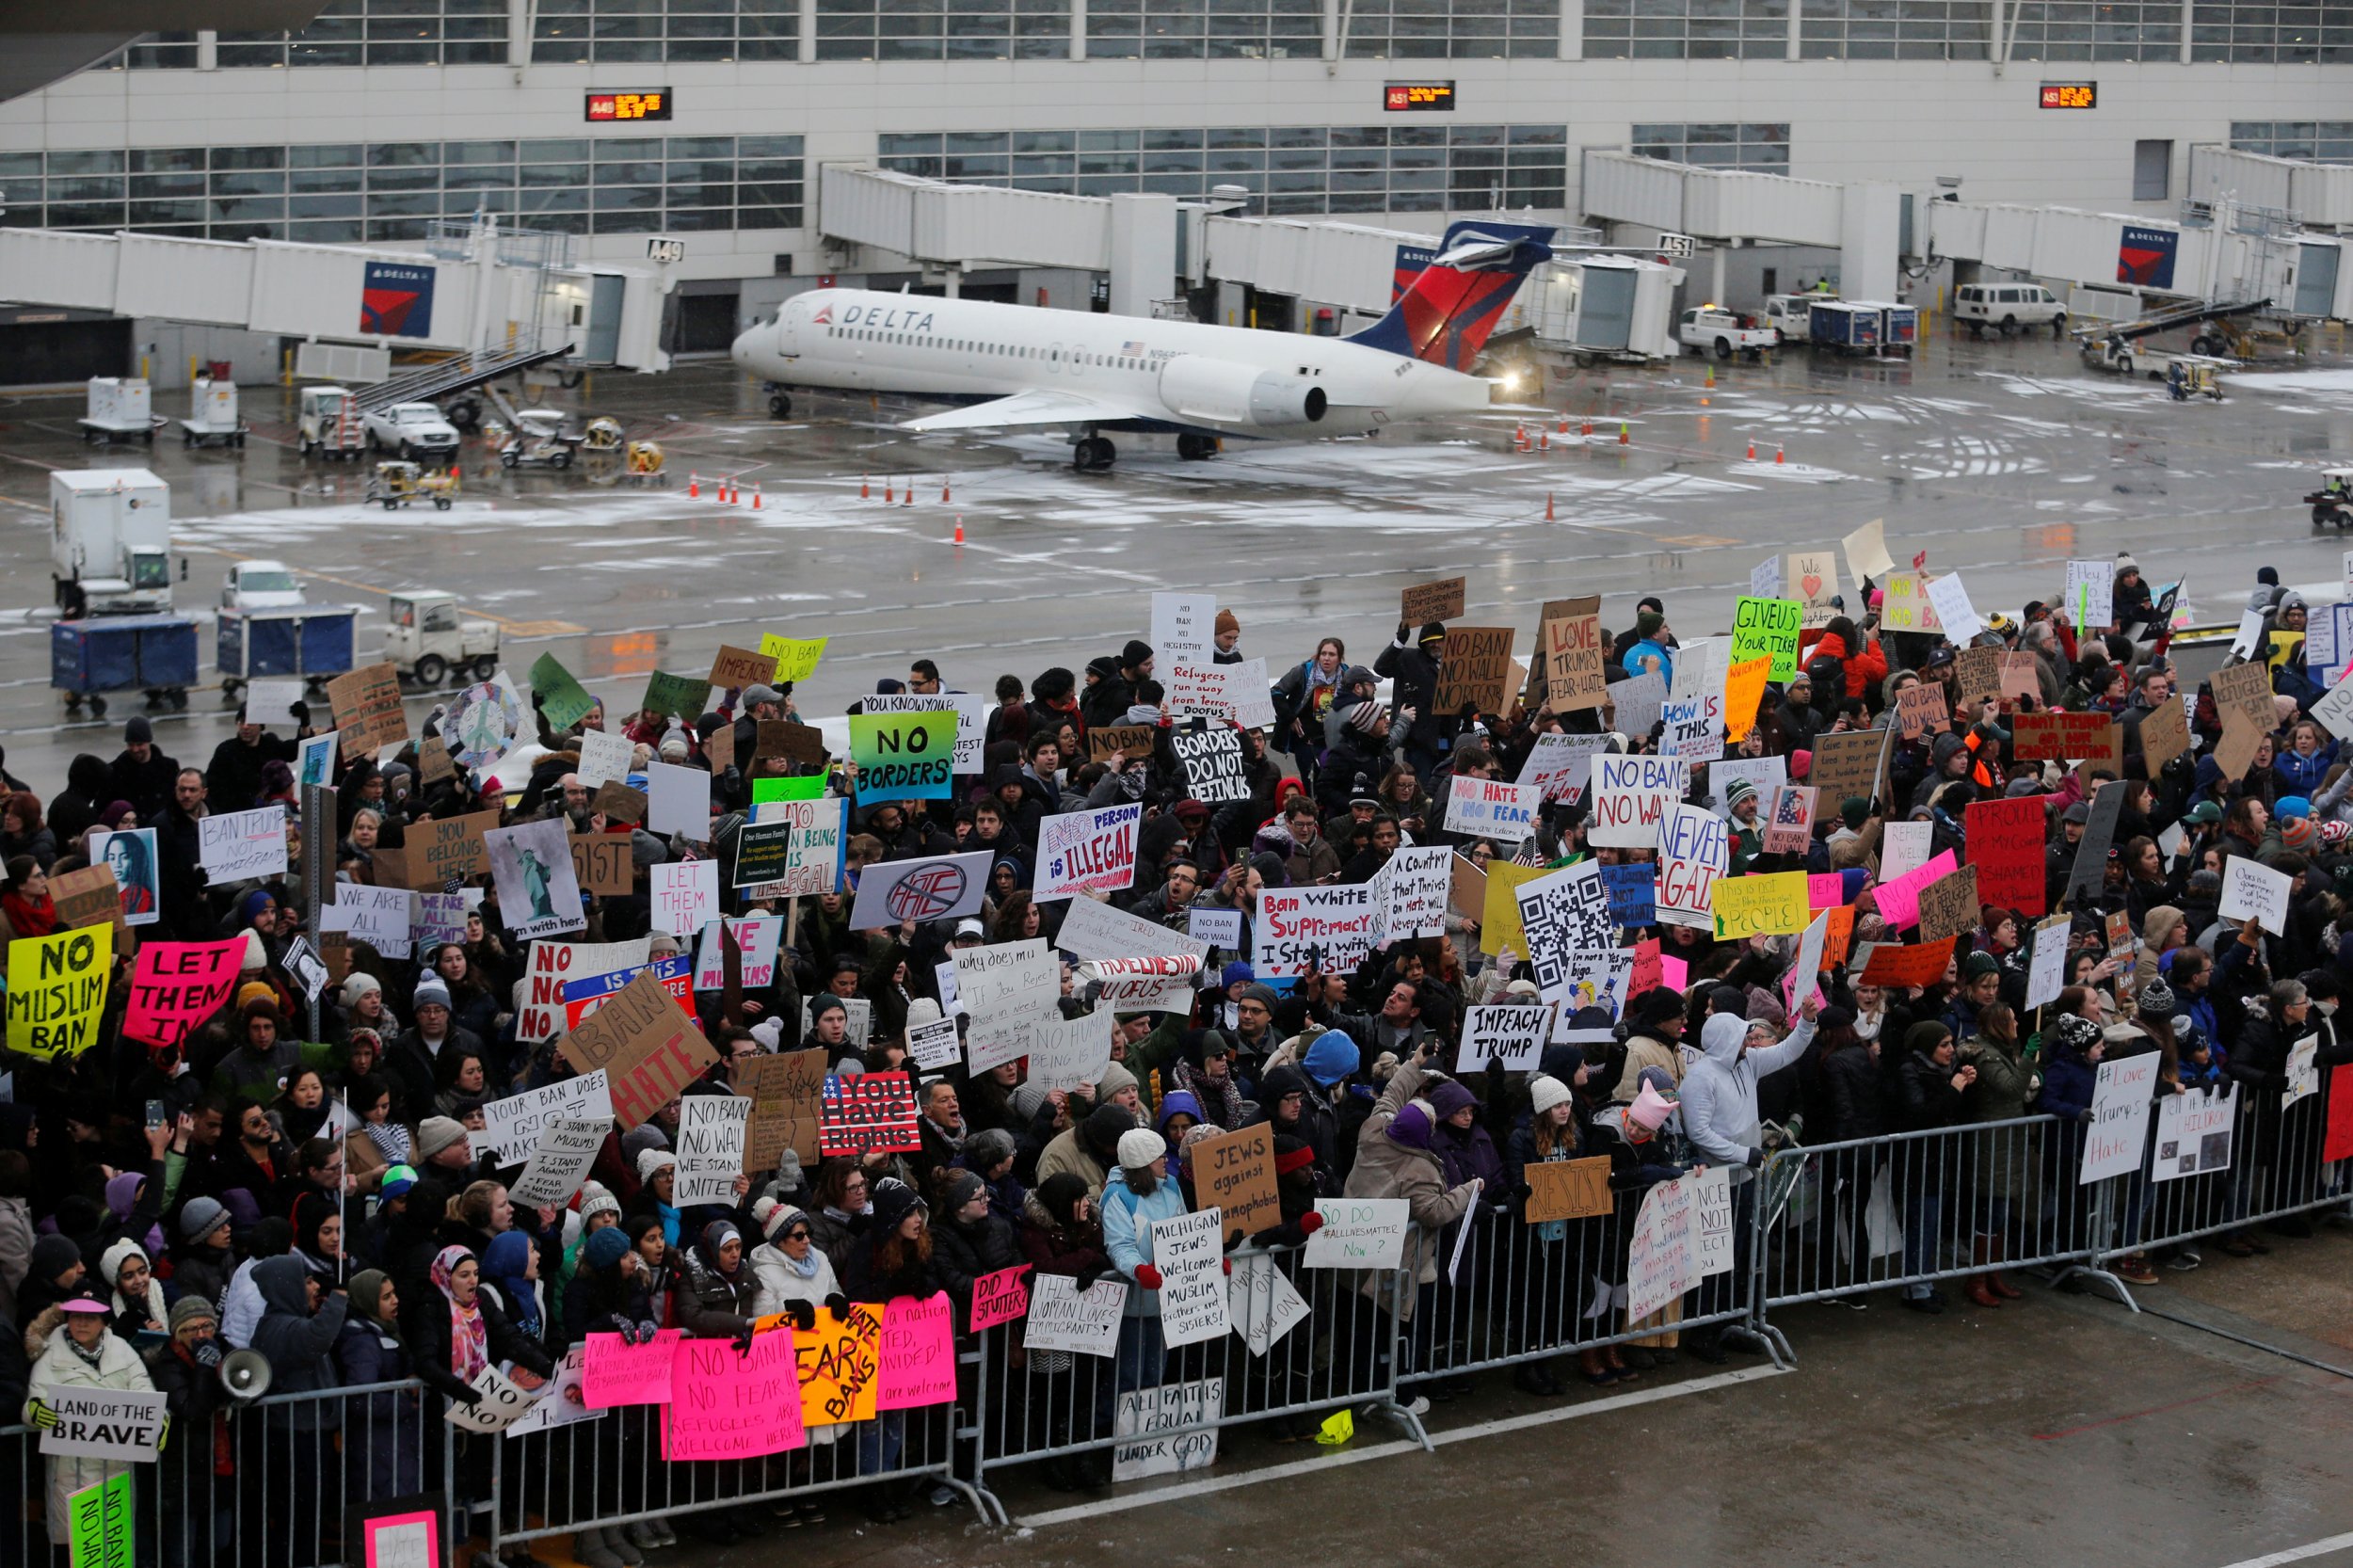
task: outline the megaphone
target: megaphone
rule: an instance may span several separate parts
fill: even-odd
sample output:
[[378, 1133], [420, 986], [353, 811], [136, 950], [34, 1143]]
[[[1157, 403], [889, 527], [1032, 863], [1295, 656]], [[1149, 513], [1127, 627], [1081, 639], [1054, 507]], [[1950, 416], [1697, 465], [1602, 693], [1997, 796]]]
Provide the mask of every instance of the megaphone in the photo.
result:
[[221, 1361], [216, 1374], [222, 1386], [233, 1400], [240, 1403], [249, 1402], [265, 1395], [273, 1380], [272, 1367], [264, 1354], [249, 1349], [232, 1351]]

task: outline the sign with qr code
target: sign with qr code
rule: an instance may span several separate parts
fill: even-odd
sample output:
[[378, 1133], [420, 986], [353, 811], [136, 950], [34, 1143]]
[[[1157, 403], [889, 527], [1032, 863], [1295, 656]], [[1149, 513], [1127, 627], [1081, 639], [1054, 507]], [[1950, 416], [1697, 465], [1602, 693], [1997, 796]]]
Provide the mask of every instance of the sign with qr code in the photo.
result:
[[913, 1152], [920, 1149], [916, 1095], [909, 1074], [899, 1072], [828, 1079], [821, 1097], [819, 1137], [820, 1156], [860, 1155], [870, 1151]]

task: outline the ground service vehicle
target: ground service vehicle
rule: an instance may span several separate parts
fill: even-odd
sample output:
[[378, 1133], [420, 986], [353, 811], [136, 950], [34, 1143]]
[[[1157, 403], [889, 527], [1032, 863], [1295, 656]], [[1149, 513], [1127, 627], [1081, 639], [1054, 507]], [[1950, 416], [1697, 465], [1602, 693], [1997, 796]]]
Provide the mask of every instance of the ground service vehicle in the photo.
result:
[[53, 586], [55, 601], [69, 620], [88, 616], [167, 614], [172, 608], [169, 486], [144, 469], [56, 471], [51, 473], [53, 521]]
[[424, 686], [440, 686], [454, 670], [468, 671], [475, 681], [488, 681], [497, 671], [501, 631], [494, 621], [462, 617], [453, 594], [429, 588], [390, 597], [388, 608], [390, 625], [383, 657]]
[[1684, 345], [1711, 353], [1719, 360], [1730, 360], [1737, 352], [1753, 360], [1761, 359], [1765, 350], [1779, 344], [1779, 335], [1772, 328], [1750, 326], [1745, 318], [1711, 304], [1685, 311], [1680, 317], [1677, 335]]

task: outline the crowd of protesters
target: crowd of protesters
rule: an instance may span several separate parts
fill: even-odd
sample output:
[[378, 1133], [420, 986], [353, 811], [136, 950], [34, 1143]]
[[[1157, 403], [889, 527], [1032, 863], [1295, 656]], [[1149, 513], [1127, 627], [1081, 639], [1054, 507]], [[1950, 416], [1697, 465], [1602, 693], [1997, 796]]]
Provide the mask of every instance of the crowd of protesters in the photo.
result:
[[[1588, 848], [1582, 799], [1549, 800], [1525, 842], [1469, 840], [1444, 828], [1457, 777], [1512, 779], [1545, 732], [1609, 734], [1616, 707], [1440, 712], [1446, 627], [1401, 625], [1361, 664], [1337, 634], [1294, 663], [1268, 647], [1275, 720], [1244, 735], [1247, 801], [1188, 797], [1152, 648], [1142, 640], [1069, 670], [994, 680], [982, 774], [946, 801], [857, 803], [855, 768], [829, 763], [854, 807], [845, 866], [985, 850], [994, 857], [980, 912], [938, 924], [851, 928], [854, 894], [798, 902], [770, 984], [696, 993], [718, 1063], [687, 1094], [727, 1095], [742, 1062], [763, 1051], [820, 1048], [841, 1073], [904, 1070], [909, 1031], [940, 1018], [936, 968], [961, 947], [1054, 936], [1070, 906], [1031, 894], [1046, 816], [1121, 801], [1144, 806], [1133, 885], [1111, 903], [1181, 931], [1197, 908], [1238, 911], [1245, 934], [1206, 966], [1192, 1012], [1120, 1015], [1112, 1064], [1092, 1091], [1039, 1093], [1020, 1064], [920, 1075], [920, 1148], [746, 1174], [734, 1203], [680, 1208], [673, 1199], [680, 1102], [608, 1140], [589, 1181], [561, 1208], [510, 1202], [504, 1168], [480, 1145], [486, 1103], [571, 1072], [553, 1037], [519, 1037], [527, 947], [486, 875], [463, 938], [394, 958], [361, 942], [314, 999], [287, 963], [290, 944], [312, 936], [298, 878], [210, 886], [199, 861], [197, 818], [280, 804], [298, 832], [295, 733], [245, 721], [200, 767], [166, 755], [144, 717], [120, 751], [75, 758], [60, 790], [0, 776], [0, 924], [16, 939], [58, 924], [48, 879], [88, 863], [88, 834], [132, 824], [156, 829], [159, 940], [242, 940], [239, 984], [181, 1048], [151, 1049], [120, 1032], [125, 952], [98, 1043], [78, 1055], [14, 1058], [0, 1111], [0, 1386], [31, 1424], [44, 1389], [85, 1384], [167, 1394], [171, 1564], [298, 1560], [340, 1528], [339, 1504], [436, 1486], [457, 1442], [461, 1496], [479, 1501], [488, 1445], [450, 1434], [442, 1399], [470, 1401], [484, 1365], [543, 1378], [586, 1335], [741, 1336], [828, 1308], [947, 1292], [961, 1323], [977, 1279], [1027, 1262], [1037, 1273], [1124, 1282], [1129, 1293], [1116, 1372], [1122, 1389], [1167, 1377], [1151, 1222], [1193, 1207], [1190, 1152], [1202, 1137], [1267, 1123], [1280, 1173], [1281, 1222], [1241, 1244], [1280, 1248], [1311, 1235], [1321, 1198], [1405, 1198], [1411, 1293], [1367, 1280], [1363, 1331], [1413, 1322], [1401, 1369], [1416, 1409], [1465, 1390], [1443, 1342], [1466, 1328], [1457, 1294], [1508, 1318], [1514, 1344], [1609, 1340], [1561, 1363], [1525, 1358], [1512, 1374], [1537, 1398], [1637, 1378], [1684, 1354], [1720, 1362], [1743, 1337], [1625, 1319], [1622, 1218], [1528, 1223], [1529, 1167], [1606, 1156], [1614, 1188], [1723, 1166], [1750, 1204], [1770, 1142], [1810, 1144], [2049, 1113], [2063, 1119], [2029, 1160], [1914, 1163], [1902, 1271], [1947, 1241], [1973, 1264], [1968, 1301], [1980, 1311], [2017, 1300], [2004, 1259], [2044, 1251], [2100, 1063], [2140, 1052], [2160, 1057], [2158, 1094], [2210, 1094], [2229, 1082], [2269, 1123], [2319, 1115], [2317, 1104], [2280, 1109], [2289, 1049], [2309, 1035], [2323, 1067], [2347, 1060], [2331, 1017], [2353, 966], [2353, 773], [2311, 714], [2325, 673], [2306, 667], [2305, 605], [2266, 569], [2252, 600], [2277, 716], [2249, 766], [2226, 777], [2215, 756], [2223, 720], [2196, 681], [2183, 681], [2136, 563], [2081, 629], [2053, 603], [1993, 617], [1978, 641], [2032, 654], [2040, 695], [1966, 705], [1953, 693], [1956, 649], [1881, 627], [1875, 587], [1808, 633], [1800, 673], [1766, 692], [1735, 757], [1778, 756], [1805, 779], [1820, 735], [1885, 726], [1918, 681], [1946, 685], [1954, 718], [1891, 745], [1883, 788], [1824, 802], [1801, 853], [1763, 850], [1746, 781], [1718, 789], [1693, 767], [1690, 800], [1729, 816], [1737, 873], [1841, 872], [1856, 941], [1896, 940], [1873, 903], [1883, 832], [1911, 821], [1967, 859], [1966, 807], [2028, 796], [2042, 806], [2048, 889], [2040, 908], [1986, 907], [1935, 983], [1898, 989], [1824, 975], [1824, 1002], [1786, 1011], [1780, 982], [1796, 937], [1722, 941], [1688, 924], [1629, 928], [1686, 968], [1624, 1000], [1531, 1072], [1457, 1071], [1455, 1047], [1469, 1006], [1537, 996], [1526, 955], [1484, 940], [1479, 912], [1457, 909], [1441, 936], [1386, 943], [1357, 963], [1263, 978], [1248, 936], [1260, 892], [1302, 884], [1364, 883], [1402, 845], [1446, 844], [1482, 866], [1651, 858], [1651, 851]], [[796, 713], [792, 690], [753, 684], [694, 718], [597, 711], [496, 765], [424, 782], [417, 745], [337, 764], [333, 861], [338, 880], [373, 884], [378, 856], [427, 818], [502, 811], [627, 839], [638, 873], [631, 894], [584, 897], [585, 926], [565, 939], [616, 941], [648, 936], [648, 868], [688, 853], [721, 860], [723, 888], [758, 775], [823, 765], [755, 763], [760, 722]], [[710, 772], [711, 827], [702, 840], [660, 838], [597, 810], [581, 786], [578, 729], [612, 728], [654, 759]], [[2104, 871], [2076, 877], [2075, 857], [2104, 770], [2016, 760], [2010, 721], [2019, 710], [2114, 715], [2126, 794]], [[1680, 646], [1665, 604], [1645, 598], [1608, 643], [1609, 681], [1672, 670]], [[2217, 914], [2228, 861], [2245, 856], [2294, 879], [2283, 932]], [[2272, 1166], [2216, 1201], [2225, 1222], [2319, 1198], [2329, 1176]], [[229, 1349], [267, 1359], [275, 1394], [398, 1385], [347, 1400], [237, 1405], [216, 1374]], [[676, 1541], [662, 1517], [584, 1533], [574, 1554], [587, 1568], [619, 1568]], [[888, 1470], [904, 1433], [815, 1432], [805, 1463]], [[107, 1473], [106, 1461], [52, 1460], [28, 1528], [62, 1543], [64, 1494]], [[2069, 966], [2057, 1000], [2026, 1005], [2035, 926], [2069, 916]], [[2141, 723], [2193, 696], [2190, 750], [2151, 767]], [[1061, 1440], [1098, 1433], [1112, 1375], [1065, 1400]], [[1093, 728], [1160, 728], [1151, 754], [1087, 760]], [[2219, 1249], [2235, 1256], [2310, 1226], [2228, 1223]], [[2195, 1242], [2110, 1266], [2127, 1281], [2201, 1261]], [[1483, 1264], [1441, 1281], [1454, 1227], [1481, 1226]], [[643, 1478], [605, 1475], [610, 1512], [645, 1513]], [[1088, 1487], [1109, 1469], [1082, 1454], [1049, 1467], [1057, 1485]], [[861, 1506], [884, 1521], [924, 1500], [875, 1484]], [[706, 1509], [675, 1521], [730, 1540], [740, 1512]], [[880, 690], [957, 689], [935, 662]], [[1216, 624], [1216, 658], [1239, 662], [1242, 630], [1229, 611]], [[1909, 1281], [1903, 1304], [1934, 1315], [1948, 1304], [1929, 1281]], [[1069, 1016], [1088, 1010], [1091, 981], [1065, 963]], [[775, 1505], [789, 1525], [823, 1517], [808, 1497]], [[1033, 1352], [1021, 1375], [1036, 1383], [1068, 1367]], [[2113, 945], [2108, 916], [2125, 916], [2133, 940]]]

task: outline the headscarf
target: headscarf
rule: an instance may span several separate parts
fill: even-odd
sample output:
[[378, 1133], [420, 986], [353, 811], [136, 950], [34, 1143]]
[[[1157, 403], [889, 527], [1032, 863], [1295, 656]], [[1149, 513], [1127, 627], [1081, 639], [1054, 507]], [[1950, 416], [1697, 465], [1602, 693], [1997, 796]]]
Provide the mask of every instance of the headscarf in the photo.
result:
[[[104, 1192], [108, 1211], [120, 1222], [129, 1222], [136, 1207], [140, 1188], [146, 1177], [142, 1172], [126, 1172], [112, 1178], [105, 1184]], [[150, 1257], [159, 1255], [164, 1250], [165, 1240], [159, 1226], [151, 1224], [143, 1235], [135, 1236]]]
[[532, 1248], [531, 1239], [523, 1231], [511, 1229], [495, 1237], [485, 1251], [483, 1265], [485, 1276], [494, 1285], [505, 1304], [509, 1318], [523, 1333], [536, 1337], [540, 1327], [540, 1311], [535, 1283], [525, 1277]]
[[397, 1329], [394, 1324], [376, 1316], [376, 1309], [381, 1298], [382, 1288], [389, 1276], [383, 1270], [368, 1269], [354, 1274], [348, 1282], [347, 1290], [348, 1309], [350, 1313], [365, 1320], [383, 1333], [397, 1337]]
[[458, 1304], [450, 1284], [456, 1269], [465, 1261], [475, 1260], [472, 1251], [459, 1244], [442, 1247], [431, 1266], [429, 1279], [449, 1304], [451, 1315], [451, 1370], [460, 1381], [470, 1384], [488, 1364], [487, 1324], [480, 1308], [479, 1296], [472, 1305]]
[[721, 1220], [706, 1224], [696, 1249], [699, 1262], [713, 1274], [732, 1282], [740, 1279], [743, 1267], [741, 1251], [735, 1271], [725, 1270], [720, 1261], [720, 1251], [730, 1239], [741, 1243], [741, 1232], [731, 1221]]

